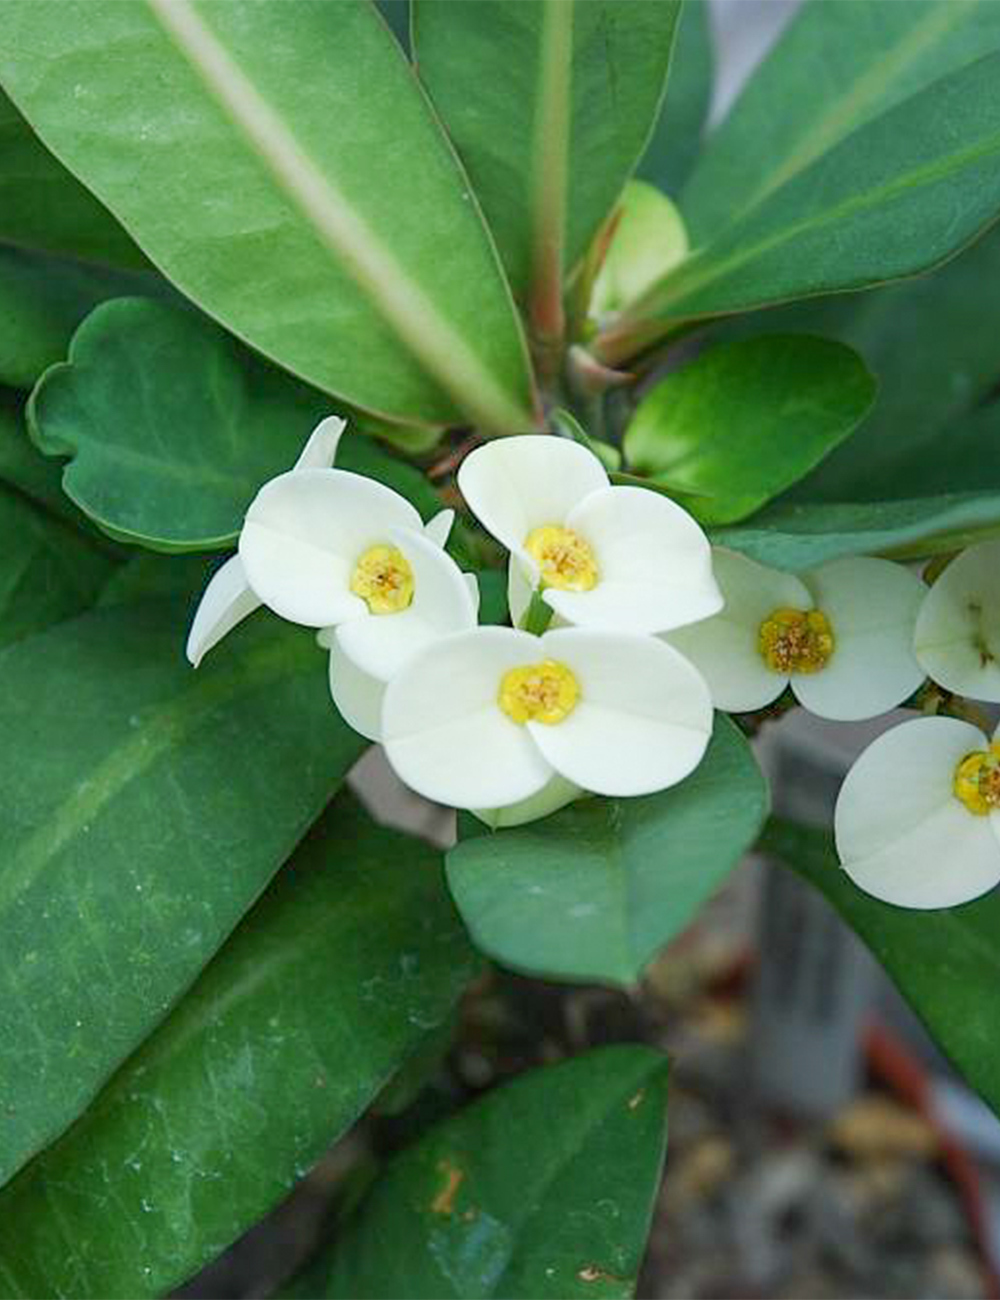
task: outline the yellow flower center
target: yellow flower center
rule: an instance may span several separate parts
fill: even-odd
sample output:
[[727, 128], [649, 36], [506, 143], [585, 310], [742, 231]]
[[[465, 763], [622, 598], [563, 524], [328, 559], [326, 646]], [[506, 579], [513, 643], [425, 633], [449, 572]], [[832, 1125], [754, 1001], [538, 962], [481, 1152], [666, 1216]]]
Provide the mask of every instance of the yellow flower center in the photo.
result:
[[587, 541], [571, 529], [558, 525], [543, 525], [532, 530], [524, 541], [525, 548], [540, 565], [542, 585], [580, 592], [592, 589], [598, 581], [598, 570], [593, 550]]
[[414, 591], [414, 580], [412, 570], [405, 556], [397, 547], [386, 544], [377, 544], [367, 549], [358, 560], [350, 581], [350, 591], [365, 600], [371, 613], [378, 615], [400, 612], [411, 604]]
[[961, 760], [955, 771], [953, 786], [954, 793], [969, 811], [977, 815], [985, 815], [1000, 807], [1000, 742], [992, 742], [988, 750], [974, 751]]
[[501, 709], [514, 721], [521, 724], [531, 721], [552, 725], [563, 721], [574, 709], [579, 697], [579, 686], [574, 674], [565, 664], [549, 659], [538, 663], [514, 668], [505, 673], [500, 684], [498, 699]]
[[805, 611], [787, 607], [781, 607], [774, 610], [760, 625], [758, 636], [758, 649], [768, 667], [773, 671], [781, 673], [813, 673], [821, 670], [832, 656], [835, 644], [831, 625], [827, 617], [819, 610]]

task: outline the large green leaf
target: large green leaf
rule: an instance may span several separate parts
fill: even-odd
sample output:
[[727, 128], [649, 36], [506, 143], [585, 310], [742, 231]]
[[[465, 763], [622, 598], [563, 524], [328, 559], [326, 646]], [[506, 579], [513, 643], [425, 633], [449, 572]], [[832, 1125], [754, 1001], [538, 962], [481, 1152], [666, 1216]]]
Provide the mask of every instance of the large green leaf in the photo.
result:
[[630, 799], [588, 799], [526, 826], [466, 837], [447, 855], [448, 881], [459, 908], [478, 945], [508, 966], [551, 978], [633, 984], [659, 948], [684, 929], [756, 836], [767, 809], [766, 786], [744, 737], [724, 715], [719, 714], [708, 753], [696, 771], [680, 785], [656, 795]]
[[607, 215], [641, 154], [657, 114], [665, 84], [679, 8], [676, 0], [451, 0], [413, 0], [414, 53], [423, 79], [466, 165], [498, 243], [515, 293], [524, 301], [548, 293], [558, 300], [560, 272], [572, 268]]
[[0, 382], [17, 388], [29, 388], [49, 365], [64, 360], [73, 331], [95, 305], [110, 297], [145, 291], [147, 284], [153, 292], [157, 277], [111, 270], [44, 253], [22, 250], [0, 243]]
[[494, 430], [524, 429], [533, 423], [523, 340], [492, 245], [451, 151], [394, 39], [367, 0], [261, 0], [251, 5], [185, 0], [7, 0], [0, 80], [46, 144], [117, 216], [152, 260], [190, 297], [240, 336], [302, 377], [363, 407], [402, 419], [453, 420], [462, 412]]
[[609, 328], [597, 350], [606, 361], [618, 361], [657, 338], [680, 320], [730, 313], [787, 299], [862, 287], [912, 274], [941, 262], [979, 234], [1000, 213], [1000, 55], [983, 58], [934, 83], [849, 135], [705, 244]]
[[926, 556], [959, 549], [979, 539], [1000, 534], [1000, 491], [994, 490], [880, 502], [799, 504], [790, 502], [771, 505], [743, 524], [713, 530], [712, 539], [716, 544], [739, 550], [762, 563], [794, 571], [806, 569], [841, 556], [878, 553], [902, 559]]
[[[86, 536], [37, 506], [21, 494], [0, 484], [0, 645], [7, 645], [90, 608], [116, 567], [112, 559]], [[4, 732], [3, 749], [11, 743]], [[0, 866], [0, 889], [3, 870]]]
[[694, 243], [702, 244], [732, 221], [740, 218], [854, 130], [944, 75], [1000, 47], [1000, 8], [991, 0], [856, 0], [846, 6], [811, 0], [805, 4], [751, 79], [721, 126], [710, 135], [680, 201]]
[[4, 1117], [0, 1175], [8, 1176], [74, 1118], [115, 1068], [164, 1016], [283, 862], [360, 751], [361, 743], [339, 720], [329, 701], [325, 667], [309, 633], [287, 630], [263, 616], [235, 634], [225, 653], [196, 672], [183, 660], [184, 608], [155, 602], [95, 612], [6, 649], [0, 657], [0, 735], [0, 793], [5, 811], [0, 828], [0, 1101]]
[[658, 186], [671, 195], [677, 195], [699, 155], [702, 135], [710, 106], [714, 71], [708, 0], [683, 0], [666, 93], [654, 130], [637, 170], [637, 176]]
[[437, 1127], [389, 1165], [329, 1253], [301, 1281], [294, 1294], [356, 1300], [405, 1296], [409, 1300], [546, 1300], [633, 1296], [663, 1156], [666, 1133], [667, 1063], [661, 1055], [642, 1047], [619, 1046], [601, 1049], [525, 1075], [500, 1088]]
[[841, 343], [802, 335], [768, 335], [713, 347], [651, 388], [640, 402], [625, 433], [624, 446], [630, 465], [670, 492], [704, 523], [723, 523], [742, 518], [803, 476], [852, 431], [873, 404], [876, 383], [857, 354]]
[[140, 1297], [161, 1295], [197, 1269], [261, 1216], [359, 1115], [403, 1061], [447, 1015], [476, 964], [449, 899], [436, 852], [418, 842], [376, 827], [354, 803], [341, 797], [165, 1023], [130, 1058], [70, 1133], [34, 1161], [0, 1196], [0, 1287], [5, 1296]]
[[857, 888], [840, 867], [828, 833], [782, 821], [770, 823], [761, 846], [788, 864], [824, 894], [872, 951], [940, 1046], [965, 1078], [1000, 1116], [1000, 1042], [996, 1030], [1000, 1012], [1000, 890], [958, 908], [928, 912], [901, 909], [875, 900]]
[[[1000, 230], [992, 230], [974, 246], [931, 275], [865, 293], [799, 303], [743, 318], [726, 329], [726, 333], [794, 329], [835, 337], [859, 351], [878, 378], [879, 390], [875, 406], [854, 436], [795, 488], [793, 498], [805, 501], [878, 500], [984, 488], [986, 482], [963, 451], [956, 448], [953, 430], [1000, 380], [1000, 354], [995, 341], [1000, 332]], [[973, 459], [981, 461], [990, 444], [986, 439]]]
[[142, 268], [146, 260], [108, 211], [46, 150], [14, 105], [0, 91], [0, 240], [22, 246], [77, 256], [89, 260]]

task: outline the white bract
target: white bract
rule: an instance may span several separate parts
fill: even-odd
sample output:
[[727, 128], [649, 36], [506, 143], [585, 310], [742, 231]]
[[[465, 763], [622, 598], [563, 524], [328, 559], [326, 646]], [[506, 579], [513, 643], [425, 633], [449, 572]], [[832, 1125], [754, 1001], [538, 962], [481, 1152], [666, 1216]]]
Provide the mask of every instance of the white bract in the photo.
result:
[[922, 605], [916, 625], [915, 647], [918, 660], [932, 679], [950, 691], [985, 701], [1000, 702], [1000, 541], [990, 541], [968, 548], [946, 567], [931, 587]]
[[[510, 628], [482, 627], [442, 639], [411, 657], [387, 686], [382, 713], [382, 738], [389, 761], [405, 784], [431, 800], [458, 808], [508, 811], [487, 817], [498, 825], [550, 811], [577, 793], [572, 787], [610, 796], [643, 796], [681, 781], [700, 762], [712, 729], [712, 705], [707, 687], [697, 671], [676, 650], [653, 638], [573, 628], [551, 631], [539, 638]], [[516, 807], [545, 793], [542, 800], [525, 811]]]
[[678, 504], [643, 487], [612, 486], [599, 460], [582, 445], [552, 435], [524, 435], [496, 439], [476, 449], [465, 459], [458, 473], [459, 488], [479, 522], [510, 552], [509, 599], [512, 621], [519, 623], [530, 602], [531, 590], [540, 586], [543, 599], [564, 623], [627, 633], [654, 634], [708, 617], [721, 609], [722, 599], [712, 574], [710, 546], [701, 528]]
[[836, 843], [841, 862], [853, 881], [874, 897], [902, 907], [921, 909], [954, 907], [978, 897], [1000, 883], [1000, 742], [995, 734], [992, 742], [976, 727], [964, 721], [940, 716], [909, 721], [884, 733], [863, 752], [849, 772], [839, 794], [835, 815]]
[[766, 567], [738, 553], [719, 548], [714, 551], [714, 571], [726, 603], [721, 613], [703, 622], [671, 632], [667, 639], [696, 665], [708, 681], [716, 708], [745, 713], [768, 706], [789, 685], [800, 703], [818, 716], [844, 721], [868, 718], [897, 706], [915, 691], [925, 677], [912, 650], [913, 630], [926, 586], [904, 566], [867, 556], [838, 559], [799, 576]]
[[[399, 645], [409, 633], [390, 630], [395, 621], [380, 616], [420, 608], [402, 622], [417, 642], [416, 628], [443, 626], [449, 631], [468, 626], [471, 595], [465, 578], [443, 550], [454, 512], [444, 511], [425, 527], [416, 509], [394, 490], [364, 476], [331, 468], [345, 423], [331, 416], [314, 430], [294, 469], [265, 483], [247, 512], [239, 539], [239, 552], [217, 570], [202, 597], [188, 638], [187, 655], [195, 667], [219, 640], [262, 604], [289, 621], [317, 628], [376, 619], [385, 629], [382, 640]], [[375, 672], [390, 653], [371, 650]], [[426, 590], [417, 597], [414, 576], [418, 567]]]

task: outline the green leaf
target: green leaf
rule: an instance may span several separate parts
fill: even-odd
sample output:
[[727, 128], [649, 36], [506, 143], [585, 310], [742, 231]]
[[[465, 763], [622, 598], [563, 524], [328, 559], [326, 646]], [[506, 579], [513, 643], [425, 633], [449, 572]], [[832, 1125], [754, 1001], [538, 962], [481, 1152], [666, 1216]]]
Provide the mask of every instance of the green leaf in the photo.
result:
[[783, 860], [808, 882], [822, 892], [875, 955], [934, 1038], [972, 1088], [1000, 1115], [1000, 1048], [996, 1028], [1000, 1014], [1000, 892], [996, 891], [961, 907], [930, 912], [909, 910], [882, 903], [860, 891], [840, 868], [830, 836], [825, 832], [776, 819], [767, 827], [761, 847]]
[[594, 1296], [627, 1298], [633, 1295], [658, 1182], [666, 1136], [667, 1063], [658, 1053], [634, 1045], [603, 1048], [517, 1078], [440, 1125], [390, 1163], [326, 1258], [310, 1269], [295, 1295], [363, 1299], [404, 1295], [410, 1300], [475, 1300], [489, 1296], [504, 1300], [570, 1300]]
[[656, 188], [644, 182], [634, 180], [627, 183], [622, 195], [613, 232], [593, 285], [589, 313], [597, 319], [626, 308], [664, 275], [683, 260], [688, 251], [687, 235], [681, 217], [674, 204]]
[[560, 274], [574, 267], [609, 212], [642, 151], [661, 103], [679, 9], [673, 0], [497, 0], [413, 0], [414, 50], [420, 73], [464, 161], [495, 236], [516, 295], [526, 304], [532, 296], [531, 285], [558, 298]]
[[72, 332], [94, 306], [108, 298], [131, 293], [156, 292], [156, 276], [114, 271], [47, 254], [22, 250], [0, 244], [0, 382], [16, 388], [30, 388], [47, 367], [65, 358]]
[[304, 0], [262, 0], [249, 6], [169, 0], [124, 4], [113, 0], [12, 0], [5, 5], [0, 80], [42, 139], [121, 221], [148, 255], [183, 292], [239, 336], [304, 379], [363, 407], [400, 419], [455, 421], [461, 412], [494, 430], [525, 429], [533, 424], [524, 344], [494, 250], [449, 147], [392, 35], [366, 0], [317, 5]]
[[0, 240], [21, 246], [79, 257], [85, 260], [139, 268], [147, 266], [146, 260], [108, 211], [48, 152], [9, 99], [0, 92]]
[[723, 523], [741, 519], [796, 481], [850, 434], [873, 404], [876, 383], [858, 355], [840, 343], [802, 335], [768, 335], [758, 338], [721, 344], [704, 352], [695, 361], [661, 380], [641, 400], [625, 433], [624, 450], [632, 466], [686, 505], [704, 523]]
[[742, 525], [712, 530], [713, 543], [743, 552], [759, 562], [793, 571], [808, 569], [841, 556], [876, 553], [899, 559], [911, 559], [960, 549], [984, 538], [1000, 534], [1000, 491], [970, 492], [897, 501], [827, 504], [782, 503], [771, 505]]
[[22, 416], [23, 395], [0, 389], [0, 480], [46, 510], [77, 526], [86, 526], [86, 521], [62, 492], [60, 470], [32, 444]]
[[1000, 477], [977, 475], [976, 465], [990, 449], [991, 439], [985, 438], [972, 459], [955, 444], [955, 429], [1000, 380], [1000, 357], [995, 341], [1000, 332], [1000, 230], [992, 230], [976, 245], [933, 274], [871, 292], [797, 304], [741, 319], [738, 328], [746, 330], [806, 330], [834, 337], [858, 350], [879, 379], [877, 403], [857, 433], [794, 489], [793, 499], [805, 501], [870, 501], [977, 489], [1000, 485]]
[[1000, 12], [990, 0], [853, 0], [849, 6], [836, 6], [813, 0], [802, 7], [750, 80], [722, 124], [710, 135], [680, 200], [693, 240], [702, 243], [753, 208], [857, 128], [951, 72], [1000, 47]]
[[654, 796], [621, 800], [589, 798], [535, 823], [463, 839], [447, 856], [448, 879], [454, 898], [478, 946], [507, 966], [556, 979], [633, 984], [657, 950], [686, 927], [755, 837], [767, 810], [767, 788], [744, 737], [728, 719], [719, 713], [706, 758], [682, 784]]
[[476, 964], [446, 892], [437, 853], [421, 843], [376, 827], [354, 803], [341, 796], [169, 1018], [128, 1061], [68, 1135], [37, 1158], [0, 1196], [0, 1277], [4, 1296], [153, 1297], [181, 1282], [264, 1214], [354, 1121], [414, 1049], [446, 1018]]
[[[116, 567], [112, 559], [82, 534], [19, 494], [0, 484], [0, 646], [7, 645], [90, 608]], [[4, 747], [11, 743], [4, 732]], [[0, 866], [0, 891], [3, 877]]]
[[187, 601], [191, 617], [214, 568], [218, 567], [218, 557], [210, 554], [190, 553], [181, 555], [139, 552], [119, 566], [102, 588], [97, 606], [104, 607], [141, 601], [181, 598]]
[[702, 146], [701, 140], [711, 101], [714, 65], [707, 0], [684, 0], [669, 75], [666, 94], [653, 132], [637, 170], [637, 175], [672, 195], [678, 194], [697, 159]]
[[330, 707], [324, 662], [309, 635], [260, 617], [234, 634], [226, 653], [196, 672], [183, 660], [184, 610], [172, 603], [122, 606], [89, 614], [3, 651], [0, 662], [4, 690], [0, 698], [0, 793], [6, 813], [0, 824], [0, 1088], [6, 1106], [0, 1178], [10, 1175], [78, 1115], [114, 1069], [158, 1023], [237, 923], [320, 810], [362, 748]]
[[609, 328], [598, 348], [602, 360], [614, 363], [652, 341], [681, 320], [741, 311], [786, 299], [864, 287], [926, 270], [959, 250], [995, 219], [1000, 208], [1000, 61], [998, 52], [944, 77], [846, 137], [705, 244]]
[[[260, 359], [206, 319], [183, 308], [134, 297], [105, 303], [88, 316], [73, 338], [68, 361], [48, 369], [37, 386], [28, 405], [29, 426], [36, 443], [47, 454], [71, 457], [62, 477], [65, 492], [102, 530], [116, 539], [163, 551], [224, 549], [235, 542], [248, 505], [263, 482], [291, 468], [314, 425], [330, 411], [330, 399]], [[440, 499], [417, 469], [392, 457], [366, 436], [347, 434], [338, 449], [337, 466], [381, 480], [407, 496], [427, 517], [441, 508]]]
[[232, 544], [251, 499], [264, 481], [290, 468], [315, 424], [330, 411], [329, 399], [257, 358], [211, 322], [181, 307], [142, 298], [122, 298], [101, 305], [88, 316], [73, 337], [68, 360], [46, 370], [32, 396], [27, 412], [32, 436], [45, 454], [71, 457], [62, 475], [64, 492], [101, 528], [115, 538], [163, 550], [209, 550]]

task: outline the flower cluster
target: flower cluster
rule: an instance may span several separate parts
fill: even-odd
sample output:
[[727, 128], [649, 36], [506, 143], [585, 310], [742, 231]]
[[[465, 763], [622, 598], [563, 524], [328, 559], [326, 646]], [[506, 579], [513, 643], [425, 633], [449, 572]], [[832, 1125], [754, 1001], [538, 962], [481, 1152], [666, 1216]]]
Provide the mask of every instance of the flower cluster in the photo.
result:
[[444, 551], [453, 515], [447, 510], [425, 526], [411, 504], [392, 490], [368, 478], [333, 468], [343, 422], [330, 418], [316, 429], [294, 469], [266, 483], [247, 511], [236, 555], [217, 571], [203, 597], [189, 635], [188, 656], [194, 665], [235, 625], [262, 604], [289, 621], [318, 629], [318, 642], [329, 651], [331, 696], [344, 719], [360, 733], [383, 744], [390, 763], [409, 786], [432, 800], [476, 812], [494, 825], [508, 825], [545, 814], [586, 792], [622, 796], [652, 793], [679, 782], [700, 762], [712, 730], [712, 701], [703, 677], [682, 654], [655, 635], [717, 612], [722, 605], [706, 537], [688, 514], [666, 498], [635, 488], [613, 487], [596, 457], [575, 442], [531, 434], [486, 444], [466, 458], [459, 482], [472, 512], [510, 552], [510, 596], [514, 623], [519, 623], [538, 588], [559, 625], [539, 637], [515, 628], [478, 627], [478, 585]]
[[[188, 655], [194, 665], [236, 624], [262, 604], [289, 621], [314, 628], [329, 657], [330, 690], [341, 716], [362, 735], [380, 743], [400, 779], [430, 800], [472, 811], [494, 826], [513, 825], [545, 815], [586, 793], [637, 797], [682, 781], [701, 761], [712, 731], [713, 707], [743, 713], [765, 709], [789, 688], [800, 703], [821, 717], [849, 722], [884, 713], [912, 697], [928, 674], [947, 691], [1000, 702], [1000, 543], [974, 547], [950, 564], [930, 589], [908, 567], [875, 557], [841, 558], [796, 576], [711, 545], [695, 519], [668, 497], [642, 487], [613, 485], [596, 455], [571, 439], [536, 434], [496, 439], [475, 449], [460, 466], [458, 484], [470, 511], [508, 553], [508, 597], [513, 627], [479, 626], [477, 579], [461, 570], [445, 549], [454, 514], [444, 510], [425, 525], [409, 501], [377, 481], [333, 467], [344, 422], [331, 416], [316, 428], [294, 469], [266, 483], [247, 511], [236, 554], [216, 572], [201, 601], [189, 636]], [[863, 754], [845, 782], [835, 816], [841, 861], [857, 884], [881, 898], [907, 906], [934, 907], [965, 901], [1000, 881], [1000, 742], [953, 718], [923, 718], [883, 735]], [[941, 870], [946, 845], [962, 857], [956, 870]]]
[[[883, 901], [910, 908], [944, 908], [970, 901], [1000, 884], [1000, 732], [990, 736], [967, 720], [945, 716], [926, 716], [897, 725], [870, 744], [850, 770], [839, 795], [835, 815], [835, 833], [839, 857], [854, 883]], [[915, 625], [914, 648], [921, 670], [946, 691], [977, 701], [1000, 704], [1000, 542], [986, 542], [965, 550], [941, 572], [921, 603]]]

